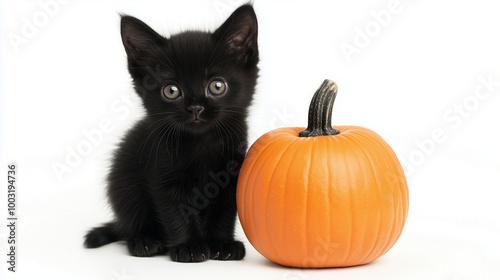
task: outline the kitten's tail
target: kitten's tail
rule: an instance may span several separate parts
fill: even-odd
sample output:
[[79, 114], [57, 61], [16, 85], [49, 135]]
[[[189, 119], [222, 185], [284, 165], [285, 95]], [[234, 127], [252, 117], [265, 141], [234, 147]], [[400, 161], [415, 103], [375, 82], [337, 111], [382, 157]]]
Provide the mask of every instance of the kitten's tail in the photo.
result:
[[115, 223], [111, 222], [107, 223], [100, 227], [96, 227], [92, 229], [86, 234], [84, 243], [84, 247], [89, 248], [96, 248], [114, 242], [119, 241], [121, 238], [119, 234]]

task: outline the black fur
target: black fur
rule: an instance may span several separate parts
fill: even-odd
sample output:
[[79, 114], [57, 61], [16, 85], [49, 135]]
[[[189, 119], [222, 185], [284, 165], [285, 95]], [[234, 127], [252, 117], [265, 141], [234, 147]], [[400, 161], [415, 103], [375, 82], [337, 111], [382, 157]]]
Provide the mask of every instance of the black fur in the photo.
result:
[[[107, 194], [115, 216], [114, 221], [93, 229], [85, 237], [85, 247], [93, 248], [121, 240], [125, 241], [131, 255], [143, 257], [169, 253], [172, 260], [182, 262], [197, 262], [209, 259], [228, 260], [241, 260], [246, 253], [242, 243], [233, 239], [236, 215], [236, 187], [238, 172], [247, 148], [247, 112], [252, 100], [258, 74], [257, 20], [252, 5], [245, 5], [237, 9], [214, 33], [192, 31], [184, 32], [165, 39], [140, 20], [124, 14], [121, 21], [121, 35], [128, 59], [128, 67], [137, 93], [141, 96], [147, 114], [127, 134], [116, 151], [108, 178]], [[177, 98], [171, 100], [162, 95], [164, 86], [173, 85], [182, 92]], [[208, 89], [210, 82], [215, 78], [219, 80], [214, 85], [218, 91], [226, 81], [227, 88], [225, 93], [218, 95]], [[177, 91], [164, 91], [174, 96]]]

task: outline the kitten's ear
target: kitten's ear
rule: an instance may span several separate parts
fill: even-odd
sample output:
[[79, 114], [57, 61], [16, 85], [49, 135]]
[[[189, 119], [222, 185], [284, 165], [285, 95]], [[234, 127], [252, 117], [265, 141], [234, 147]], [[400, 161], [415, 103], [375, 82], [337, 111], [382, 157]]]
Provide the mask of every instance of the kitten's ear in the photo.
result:
[[213, 35], [215, 39], [223, 43], [228, 49], [230, 53], [235, 53], [240, 61], [241, 60], [245, 63], [256, 63], [258, 60], [258, 28], [257, 17], [251, 4], [247, 4], [240, 7], [215, 31]]
[[123, 44], [128, 57], [134, 61], [139, 61], [147, 58], [148, 54], [153, 49], [157, 48], [157, 46], [163, 43], [165, 39], [146, 24], [140, 20], [134, 17], [126, 15], [121, 15], [121, 35]]

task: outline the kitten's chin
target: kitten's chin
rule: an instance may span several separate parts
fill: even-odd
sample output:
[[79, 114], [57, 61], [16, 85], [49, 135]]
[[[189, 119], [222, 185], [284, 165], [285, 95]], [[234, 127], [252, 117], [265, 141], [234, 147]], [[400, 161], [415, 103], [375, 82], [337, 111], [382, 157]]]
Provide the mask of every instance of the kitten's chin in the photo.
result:
[[188, 121], [184, 127], [187, 131], [193, 134], [199, 134], [203, 133], [208, 130], [211, 126], [210, 127], [210, 123], [205, 120], [201, 119], [196, 119]]
[[205, 123], [206, 123], [206, 121], [201, 119], [195, 119], [190, 121], [187, 123], [194, 125], [201, 125]]
[[204, 119], [198, 118], [194, 119], [192, 119], [188, 121], [187, 120], [187, 125], [190, 126], [195, 127], [199, 127], [208, 126], [208, 122]]

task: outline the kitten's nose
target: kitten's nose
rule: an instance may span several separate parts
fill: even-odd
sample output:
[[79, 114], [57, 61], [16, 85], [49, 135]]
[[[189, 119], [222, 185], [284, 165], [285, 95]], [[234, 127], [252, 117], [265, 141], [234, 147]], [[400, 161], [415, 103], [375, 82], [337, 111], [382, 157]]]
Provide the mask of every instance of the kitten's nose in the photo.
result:
[[188, 107], [187, 106], [187, 110], [191, 112], [195, 117], [198, 117], [204, 109], [204, 107], [200, 105], [192, 105]]

